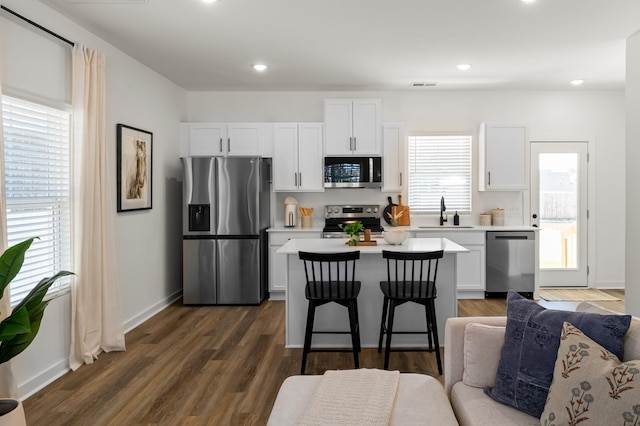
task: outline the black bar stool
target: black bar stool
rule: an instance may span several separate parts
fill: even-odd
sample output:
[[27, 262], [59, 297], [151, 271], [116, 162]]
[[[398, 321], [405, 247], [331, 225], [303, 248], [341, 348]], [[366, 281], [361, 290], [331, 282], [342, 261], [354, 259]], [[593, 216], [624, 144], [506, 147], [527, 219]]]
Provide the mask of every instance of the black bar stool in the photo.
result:
[[[442, 370], [436, 319], [435, 300], [437, 296], [436, 281], [438, 262], [443, 256], [443, 251], [423, 252], [415, 252], [411, 253], [403, 252], [383, 251], [383, 258], [387, 259], [387, 281], [380, 281], [380, 287], [384, 295], [383, 310], [380, 329], [378, 352], [381, 351], [383, 338], [386, 334], [386, 344], [384, 364], [384, 370], [388, 369], [392, 334], [427, 334], [429, 349], [394, 349], [394, 351], [435, 351], [439, 375], [443, 374]], [[427, 327], [426, 331], [393, 331], [395, 308], [407, 302], [414, 302], [425, 306], [426, 322]]]
[[[301, 371], [304, 375], [307, 357], [310, 352], [346, 352], [350, 350], [330, 349], [311, 349], [312, 334], [351, 334], [352, 350], [356, 369], [360, 367], [358, 354], [361, 350], [357, 301], [357, 297], [361, 288], [361, 281], [355, 281], [355, 264], [360, 255], [359, 251], [338, 253], [321, 253], [299, 252], [299, 258], [304, 261], [306, 278], [305, 296], [308, 301], [308, 309]], [[332, 302], [347, 307], [349, 317], [350, 331], [314, 331], [313, 327], [316, 307]]]

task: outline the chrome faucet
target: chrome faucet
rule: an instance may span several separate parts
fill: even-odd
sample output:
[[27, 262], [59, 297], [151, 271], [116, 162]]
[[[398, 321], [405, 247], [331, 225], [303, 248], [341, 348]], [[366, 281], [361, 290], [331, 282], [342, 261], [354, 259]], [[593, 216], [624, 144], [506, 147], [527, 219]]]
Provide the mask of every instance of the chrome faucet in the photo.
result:
[[444, 196], [441, 197], [440, 210], [440, 226], [443, 226], [445, 221], [446, 223], [447, 221], [447, 215], [442, 216], [444, 215], [443, 214], [446, 210]]

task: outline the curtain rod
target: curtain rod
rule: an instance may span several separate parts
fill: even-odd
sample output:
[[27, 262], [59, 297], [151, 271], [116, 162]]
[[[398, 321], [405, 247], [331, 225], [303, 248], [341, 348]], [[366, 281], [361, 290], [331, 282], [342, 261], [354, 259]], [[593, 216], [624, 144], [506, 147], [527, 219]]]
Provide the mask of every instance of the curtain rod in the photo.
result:
[[61, 36], [29, 19], [19, 14], [8, 8], [3, 5], [0, 5], [0, 9], [5, 11], [26, 22], [51, 35], [55, 37], [72, 46], [75, 46], [75, 43]]

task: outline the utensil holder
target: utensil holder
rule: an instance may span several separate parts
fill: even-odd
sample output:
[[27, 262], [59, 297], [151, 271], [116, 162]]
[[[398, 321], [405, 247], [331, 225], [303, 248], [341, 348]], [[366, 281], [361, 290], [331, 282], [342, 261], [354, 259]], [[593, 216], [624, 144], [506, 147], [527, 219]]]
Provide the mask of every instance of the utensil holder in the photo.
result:
[[301, 228], [311, 228], [312, 226], [312, 217], [310, 216], [302, 216], [301, 219]]

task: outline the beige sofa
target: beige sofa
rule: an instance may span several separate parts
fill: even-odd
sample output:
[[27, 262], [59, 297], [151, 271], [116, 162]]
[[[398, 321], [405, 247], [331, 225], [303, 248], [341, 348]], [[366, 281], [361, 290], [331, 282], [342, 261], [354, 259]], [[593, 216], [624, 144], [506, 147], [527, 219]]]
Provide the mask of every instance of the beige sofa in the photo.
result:
[[[448, 319], [445, 328], [445, 350], [444, 359], [445, 389], [460, 425], [465, 426], [474, 425], [508, 426], [540, 424], [540, 419], [526, 414], [511, 407], [497, 402], [484, 394], [484, 385], [490, 384], [498, 366], [501, 344], [499, 338], [470, 339], [464, 334], [468, 324], [482, 324], [495, 327], [494, 336], [506, 325], [506, 317], [460, 317]], [[640, 360], [640, 319], [634, 317], [624, 342], [624, 360]], [[604, 314], [613, 313], [588, 303], [581, 303], [575, 310], [585, 312], [592, 312]]]
[[[492, 385], [498, 366], [507, 317], [460, 317], [448, 319], [445, 326], [444, 389], [436, 378], [420, 374], [401, 374], [395, 401], [391, 415], [391, 425], [427, 425], [450, 426], [456, 425], [469, 426], [479, 425], [494, 426], [540, 425], [540, 420], [506, 405], [497, 402], [484, 394], [484, 387]], [[296, 425], [309, 405], [322, 376], [293, 376], [286, 379], [280, 389], [269, 419], [269, 426]], [[624, 360], [640, 360], [640, 319], [634, 317], [624, 342]], [[588, 303], [581, 303], [576, 310], [604, 314], [613, 313]], [[481, 339], [471, 339], [472, 333], [464, 333], [470, 323], [469, 328], [487, 328], [491, 333], [482, 335]]]

